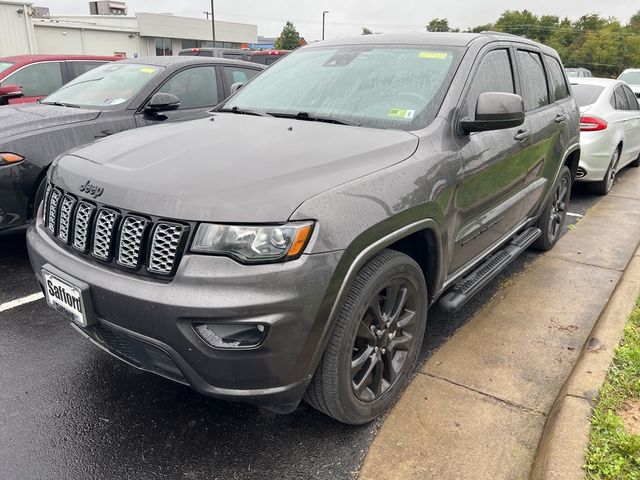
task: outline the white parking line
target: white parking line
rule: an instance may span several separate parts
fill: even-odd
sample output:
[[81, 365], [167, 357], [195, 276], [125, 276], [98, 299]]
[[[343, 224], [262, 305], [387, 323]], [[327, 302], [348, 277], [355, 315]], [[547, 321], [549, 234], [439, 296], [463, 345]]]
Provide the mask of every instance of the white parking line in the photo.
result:
[[44, 297], [43, 293], [39, 292], [34, 294], [18, 299], [8, 302], [0, 304], [0, 313], [22, 305], [40, 300]]
[[567, 215], [570, 216], [580, 218], [584, 217], [583, 216], [583, 215], [575, 213], [569, 212], [567, 212]]

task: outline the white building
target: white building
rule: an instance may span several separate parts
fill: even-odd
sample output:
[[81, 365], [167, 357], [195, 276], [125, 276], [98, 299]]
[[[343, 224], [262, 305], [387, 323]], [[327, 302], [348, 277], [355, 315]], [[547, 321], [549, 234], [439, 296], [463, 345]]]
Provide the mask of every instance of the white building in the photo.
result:
[[[162, 55], [175, 55], [183, 48], [212, 46], [211, 22], [205, 19], [174, 16], [169, 14], [139, 13], [135, 16], [109, 15], [52, 15], [48, 18], [34, 18], [32, 4], [20, 2], [0, 0], [0, 56], [34, 53], [43, 54], [66, 54], [121, 55], [128, 57]], [[255, 43], [257, 39], [257, 25], [215, 21], [216, 47], [239, 48], [245, 44]]]

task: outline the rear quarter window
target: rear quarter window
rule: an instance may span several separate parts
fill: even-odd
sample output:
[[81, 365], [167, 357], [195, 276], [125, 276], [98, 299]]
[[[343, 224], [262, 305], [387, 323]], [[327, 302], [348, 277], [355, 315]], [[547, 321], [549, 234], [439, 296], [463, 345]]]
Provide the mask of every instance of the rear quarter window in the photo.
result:
[[570, 94], [560, 62], [555, 58], [549, 55], [545, 55], [546, 62], [549, 70], [550, 75], [551, 91], [554, 97], [555, 101], [558, 101], [568, 97]]

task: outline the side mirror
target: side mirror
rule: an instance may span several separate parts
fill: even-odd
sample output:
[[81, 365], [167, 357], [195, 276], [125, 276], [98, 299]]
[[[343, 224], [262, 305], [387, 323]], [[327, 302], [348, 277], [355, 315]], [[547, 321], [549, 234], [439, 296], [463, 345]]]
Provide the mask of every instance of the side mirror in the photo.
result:
[[465, 119], [461, 120], [460, 124], [465, 133], [506, 129], [516, 127], [522, 125], [525, 119], [525, 115], [523, 99], [518, 95], [508, 93], [494, 92], [486, 92], [479, 95], [476, 105], [475, 120]]
[[232, 95], [242, 88], [244, 86], [244, 82], [239, 82], [232, 84], [230, 88], [230, 95]]
[[172, 94], [166, 93], [155, 93], [145, 108], [145, 112], [146, 111], [153, 114], [165, 111], [170, 111], [179, 109], [180, 103], [180, 99], [176, 96]]
[[9, 100], [9, 99], [21, 97], [23, 96], [22, 88], [18, 85], [11, 84], [0, 87], [0, 105], [7, 105]]

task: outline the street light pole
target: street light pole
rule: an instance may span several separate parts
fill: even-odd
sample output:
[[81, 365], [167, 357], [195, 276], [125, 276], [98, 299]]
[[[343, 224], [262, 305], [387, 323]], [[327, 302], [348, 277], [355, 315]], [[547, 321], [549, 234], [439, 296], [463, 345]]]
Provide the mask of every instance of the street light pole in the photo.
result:
[[322, 38], [323, 42], [325, 38], [325, 18], [326, 14], [331, 13], [328, 11], [323, 11], [322, 16]]
[[211, 12], [212, 32], [212, 38], [213, 40], [212, 47], [215, 48], [216, 37], [215, 32], [215, 23], [214, 4], [214, 0], [211, 0]]

